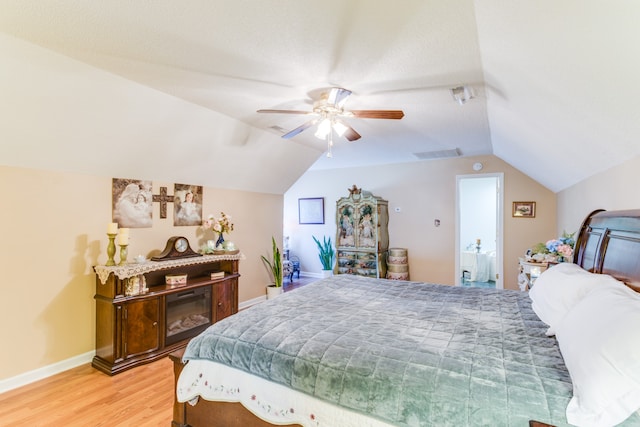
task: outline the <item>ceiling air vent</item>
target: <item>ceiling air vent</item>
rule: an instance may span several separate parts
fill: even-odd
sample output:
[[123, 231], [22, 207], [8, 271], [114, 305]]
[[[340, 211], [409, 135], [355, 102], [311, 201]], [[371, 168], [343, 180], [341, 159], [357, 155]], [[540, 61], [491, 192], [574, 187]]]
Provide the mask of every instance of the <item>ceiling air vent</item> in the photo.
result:
[[430, 159], [440, 159], [445, 158], [458, 157], [461, 155], [459, 149], [457, 148], [455, 149], [445, 150], [431, 151], [427, 152], [413, 153], [416, 157], [423, 160]]

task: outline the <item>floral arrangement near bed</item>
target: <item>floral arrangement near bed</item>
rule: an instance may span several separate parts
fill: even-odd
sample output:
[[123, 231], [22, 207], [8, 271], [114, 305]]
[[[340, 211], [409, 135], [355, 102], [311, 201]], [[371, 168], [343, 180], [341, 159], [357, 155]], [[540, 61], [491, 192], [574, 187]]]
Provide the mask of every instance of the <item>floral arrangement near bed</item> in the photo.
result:
[[527, 250], [525, 258], [527, 261], [540, 262], [571, 262], [575, 244], [574, 233], [563, 232], [561, 236], [555, 239], [549, 240], [545, 243], [539, 243]]

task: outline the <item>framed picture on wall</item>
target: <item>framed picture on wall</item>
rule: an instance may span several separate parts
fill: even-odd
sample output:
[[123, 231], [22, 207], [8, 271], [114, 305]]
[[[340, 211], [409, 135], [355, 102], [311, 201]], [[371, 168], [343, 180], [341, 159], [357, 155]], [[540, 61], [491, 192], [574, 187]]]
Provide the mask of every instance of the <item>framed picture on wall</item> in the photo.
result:
[[299, 224], [324, 224], [324, 198], [320, 197], [320, 198], [298, 198], [299, 216]]
[[174, 226], [197, 226], [202, 225], [202, 203], [203, 187], [201, 186], [182, 184], [174, 184]]
[[528, 201], [524, 202], [520, 201], [513, 202], [513, 207], [512, 216], [514, 217], [531, 218], [535, 218], [536, 203], [532, 201]]
[[122, 228], [147, 228], [152, 227], [153, 198], [152, 195], [152, 181], [132, 179], [112, 178], [112, 219]]

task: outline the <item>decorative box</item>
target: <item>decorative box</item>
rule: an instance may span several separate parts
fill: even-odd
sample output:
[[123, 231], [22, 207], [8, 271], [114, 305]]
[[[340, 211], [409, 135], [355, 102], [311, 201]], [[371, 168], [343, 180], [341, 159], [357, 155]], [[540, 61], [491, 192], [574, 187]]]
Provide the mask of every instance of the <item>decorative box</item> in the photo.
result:
[[218, 271], [214, 272], [211, 272], [210, 275], [211, 280], [219, 279], [220, 278], [224, 278], [225, 274], [225, 272], [223, 271]]
[[170, 275], [166, 275], [165, 278], [165, 283], [168, 285], [174, 286], [181, 285], [186, 285], [187, 283], [187, 274], [174, 274]]

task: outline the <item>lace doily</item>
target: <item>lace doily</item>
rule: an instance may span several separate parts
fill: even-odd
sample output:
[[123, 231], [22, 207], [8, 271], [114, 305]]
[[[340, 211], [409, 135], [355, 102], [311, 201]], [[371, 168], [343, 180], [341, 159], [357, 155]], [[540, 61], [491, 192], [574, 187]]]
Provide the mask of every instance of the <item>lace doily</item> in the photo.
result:
[[148, 261], [144, 263], [138, 263], [134, 262], [123, 265], [109, 266], [100, 265], [94, 266], [94, 270], [98, 276], [102, 284], [106, 284], [109, 276], [112, 273], [122, 280], [142, 274], [159, 270], [198, 264], [210, 263], [211, 262], [229, 260], [241, 260], [246, 258], [243, 253], [236, 254], [208, 255], [173, 260], [161, 261]]

